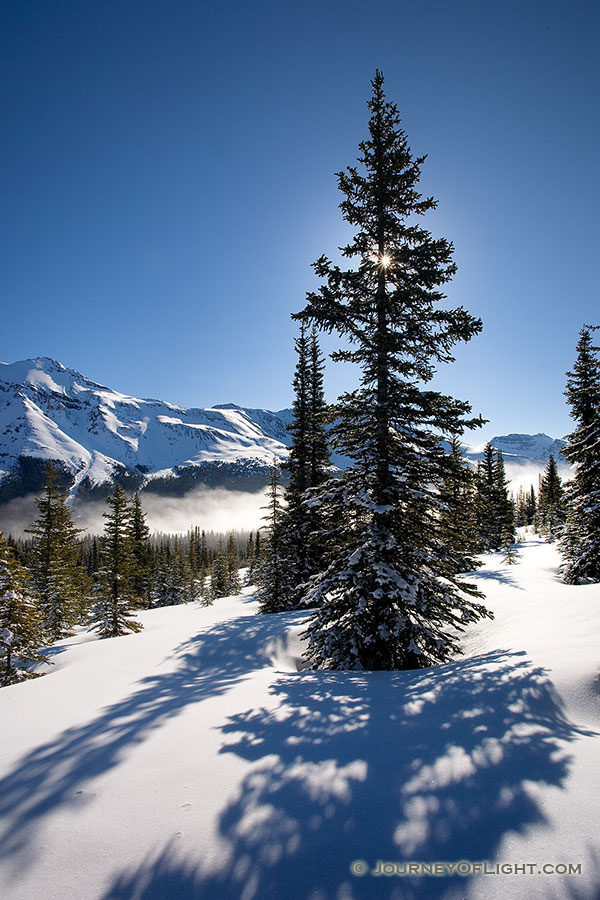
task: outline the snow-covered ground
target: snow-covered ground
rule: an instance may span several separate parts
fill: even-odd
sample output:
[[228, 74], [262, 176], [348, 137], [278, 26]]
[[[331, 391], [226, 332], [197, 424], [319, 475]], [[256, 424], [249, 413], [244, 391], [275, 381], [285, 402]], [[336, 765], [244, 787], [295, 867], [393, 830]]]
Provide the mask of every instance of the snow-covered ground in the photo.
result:
[[[600, 586], [565, 587], [557, 578], [555, 548], [530, 539], [517, 566], [507, 566], [494, 554], [476, 575], [497, 618], [474, 625], [464, 639], [465, 656], [453, 663], [423, 671], [351, 673], [298, 671], [302, 613], [258, 617], [250, 594], [218, 601], [210, 609], [192, 605], [144, 612], [142, 633], [100, 642], [85, 632], [54, 647], [55, 665], [46, 677], [0, 690], [2, 836], [0, 846], [0, 898], [11, 900], [335, 900], [468, 898], [474, 900], [597, 898], [600, 892], [600, 712], [599, 681]], [[408, 862], [461, 864], [462, 872], [486, 861], [489, 873], [407, 876], [400, 874]], [[580, 874], [559, 874], [571, 864]]]

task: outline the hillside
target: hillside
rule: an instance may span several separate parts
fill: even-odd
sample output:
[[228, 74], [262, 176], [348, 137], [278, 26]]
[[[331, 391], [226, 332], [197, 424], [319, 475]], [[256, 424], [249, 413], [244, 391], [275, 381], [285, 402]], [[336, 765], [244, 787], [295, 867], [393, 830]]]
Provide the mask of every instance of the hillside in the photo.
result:
[[[45, 677], [0, 690], [0, 710], [5, 736], [0, 763], [0, 802], [3, 824], [0, 846], [0, 895], [6, 900], [85, 898], [89, 900], [415, 900], [550, 900], [593, 900], [600, 890], [597, 770], [600, 741], [597, 635], [600, 627], [600, 585], [570, 587], [557, 580], [558, 555], [553, 547], [530, 538], [517, 565], [508, 567], [491, 554], [476, 578], [497, 618], [472, 625], [463, 641], [465, 656], [445, 666], [410, 672], [299, 672], [301, 612], [259, 617], [250, 590], [205, 609], [195, 605], [143, 611], [144, 632], [101, 642], [84, 631], [52, 648], [54, 666]], [[405, 865], [408, 861], [487, 862], [491, 874], [373, 875], [378, 860]]]

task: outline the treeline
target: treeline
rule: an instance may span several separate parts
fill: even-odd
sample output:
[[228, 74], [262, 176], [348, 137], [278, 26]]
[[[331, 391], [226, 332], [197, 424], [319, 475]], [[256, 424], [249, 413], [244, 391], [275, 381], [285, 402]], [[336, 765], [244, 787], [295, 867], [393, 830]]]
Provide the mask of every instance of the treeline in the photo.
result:
[[67, 502], [67, 494], [60, 488], [57, 471], [49, 464], [46, 471], [46, 483], [43, 496], [36, 501], [39, 513], [25, 540], [0, 537], [0, 683], [8, 684], [26, 677], [31, 663], [40, 660], [39, 647], [70, 636], [77, 625], [89, 625], [103, 637], [113, 637], [140, 630], [141, 625], [135, 616], [135, 610], [199, 601], [209, 605], [215, 598], [239, 592], [241, 588], [239, 569], [243, 564], [252, 572], [261, 551], [260, 532], [234, 532], [224, 535], [192, 527], [186, 536], [150, 533], [139, 495], [129, 498], [118, 483], [108, 498], [104, 532], [101, 536], [84, 536], [74, 523]]

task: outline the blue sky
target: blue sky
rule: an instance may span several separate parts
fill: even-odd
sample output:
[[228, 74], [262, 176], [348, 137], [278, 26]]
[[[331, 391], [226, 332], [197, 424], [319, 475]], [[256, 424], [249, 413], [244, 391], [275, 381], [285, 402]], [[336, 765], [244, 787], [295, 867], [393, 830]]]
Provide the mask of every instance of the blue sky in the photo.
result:
[[[346, 238], [334, 173], [354, 161], [366, 128], [370, 81], [377, 67], [385, 72], [387, 97], [397, 103], [414, 154], [428, 154], [420, 186], [440, 204], [426, 219], [429, 229], [454, 241], [459, 272], [448, 289], [449, 301], [483, 318], [484, 333], [457, 351], [457, 362], [438, 373], [436, 386], [464, 399], [490, 420], [481, 437], [518, 430], [562, 435], [571, 427], [562, 392], [581, 324], [599, 322], [597, 288], [600, 112], [598, 103], [600, 6], [594, 2], [427, 0], [277, 0], [209, 3], [202, 0], [21, 0], [2, 4], [0, 25], [1, 171], [3, 204], [0, 274], [2, 305], [0, 359], [7, 362], [38, 355], [51, 356], [121, 391], [199, 406], [228, 401], [276, 409], [290, 404], [296, 326], [289, 319], [316, 283], [310, 265], [322, 252], [332, 256]], [[328, 364], [327, 391], [330, 400], [348, 385], [349, 371]]]

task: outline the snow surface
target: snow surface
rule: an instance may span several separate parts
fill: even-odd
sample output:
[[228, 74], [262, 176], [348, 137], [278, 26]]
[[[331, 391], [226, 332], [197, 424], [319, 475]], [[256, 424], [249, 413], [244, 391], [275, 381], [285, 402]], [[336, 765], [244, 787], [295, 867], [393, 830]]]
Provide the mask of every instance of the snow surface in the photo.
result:
[[[464, 640], [465, 656], [448, 665], [412, 672], [314, 672], [301, 669], [302, 613], [259, 616], [249, 590], [205, 608], [195, 605], [144, 611], [144, 632], [101, 642], [85, 631], [52, 647], [54, 666], [46, 677], [0, 690], [0, 715], [4, 734], [0, 762], [0, 801], [3, 823], [0, 846], [0, 896], [5, 900], [270, 900], [415, 900], [419, 898], [550, 900], [597, 898], [600, 890], [600, 799], [598, 785], [600, 734], [599, 662], [600, 586], [566, 586], [557, 579], [558, 555], [553, 547], [530, 538], [514, 567], [491, 554], [477, 577], [497, 618], [472, 625]], [[349, 865], [354, 862], [463, 861], [529, 865], [581, 864], [581, 875], [517, 874], [423, 877], [352, 875]]]

